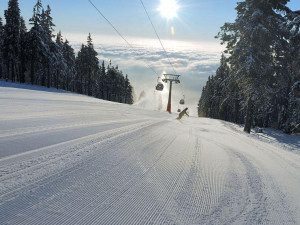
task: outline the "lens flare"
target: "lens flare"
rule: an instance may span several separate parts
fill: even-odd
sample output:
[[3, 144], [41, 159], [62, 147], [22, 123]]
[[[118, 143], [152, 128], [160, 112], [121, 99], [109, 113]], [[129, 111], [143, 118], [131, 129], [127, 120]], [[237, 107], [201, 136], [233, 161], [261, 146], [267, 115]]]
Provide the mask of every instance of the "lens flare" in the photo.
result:
[[175, 36], [175, 31], [174, 27], [171, 27], [171, 32], [172, 36]]

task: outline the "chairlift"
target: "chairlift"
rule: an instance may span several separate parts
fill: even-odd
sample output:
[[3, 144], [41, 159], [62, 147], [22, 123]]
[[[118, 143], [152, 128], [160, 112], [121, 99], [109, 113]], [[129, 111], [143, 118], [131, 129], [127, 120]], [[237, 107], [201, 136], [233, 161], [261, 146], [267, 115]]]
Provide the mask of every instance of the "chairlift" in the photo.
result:
[[163, 91], [164, 87], [164, 86], [161, 82], [158, 82], [157, 86], [156, 84], [156, 90], [159, 91]]
[[185, 104], [185, 100], [183, 99], [181, 99], [180, 102], [181, 105], [184, 105]]

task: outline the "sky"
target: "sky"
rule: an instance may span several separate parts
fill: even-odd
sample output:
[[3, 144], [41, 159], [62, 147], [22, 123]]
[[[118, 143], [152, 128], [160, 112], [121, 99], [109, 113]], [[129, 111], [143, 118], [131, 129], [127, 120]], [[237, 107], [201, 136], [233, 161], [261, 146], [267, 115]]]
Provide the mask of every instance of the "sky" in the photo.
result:
[[[78, 50], [81, 44], [86, 42], [87, 33], [92, 33], [94, 45], [98, 53], [99, 60], [108, 63], [110, 59], [114, 65], [118, 64], [124, 74], [128, 74], [137, 95], [144, 89], [151, 96], [158, 78], [146, 65], [151, 65], [160, 74], [164, 72], [171, 73], [173, 71], [166, 58], [158, 41], [140, 1], [141, 0], [91, 0], [129, 42], [133, 45], [134, 49], [129, 48], [87, 0], [41, 0], [44, 6], [50, 5], [55, 25], [55, 32], [61, 30], [64, 37], [68, 39], [74, 48]], [[178, 85], [174, 87], [173, 105], [177, 106], [180, 98], [185, 95], [188, 104], [195, 108], [200, 97], [202, 88], [207, 80], [208, 76], [213, 75], [218, 66], [221, 53], [223, 48], [214, 37], [225, 22], [233, 22], [236, 16], [235, 8], [237, 0], [177, 0], [178, 9], [177, 16], [171, 19], [166, 18], [159, 9], [161, 2], [171, 0], [142, 0], [167, 51], [169, 57], [177, 73], [181, 75], [182, 90]], [[32, 9], [37, 0], [19, 0], [21, 14], [29, 26], [28, 21], [32, 14]], [[300, 10], [300, 0], [291, 0], [288, 6], [294, 10]], [[3, 12], [7, 7], [8, 0], [0, 0], [0, 15], [3, 19]]]

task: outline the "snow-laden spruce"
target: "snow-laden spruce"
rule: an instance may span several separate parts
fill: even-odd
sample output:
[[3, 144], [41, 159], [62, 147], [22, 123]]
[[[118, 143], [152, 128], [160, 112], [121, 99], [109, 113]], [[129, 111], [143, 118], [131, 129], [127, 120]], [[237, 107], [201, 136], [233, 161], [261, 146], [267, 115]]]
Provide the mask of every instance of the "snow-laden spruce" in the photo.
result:
[[117, 66], [113, 66], [110, 62], [106, 69], [104, 62], [100, 65], [93, 44], [91, 34], [89, 34], [86, 45], [83, 44], [76, 58], [73, 49], [67, 40], [64, 41], [60, 30], [56, 36], [53, 33], [55, 25], [53, 21], [51, 9], [49, 5], [44, 9], [41, 0], [37, 1], [33, 8], [33, 14], [29, 22], [30, 26], [28, 32], [20, 12], [18, 0], [8, 0], [8, 8], [5, 12], [5, 25], [2, 24], [2, 18], [0, 18], [0, 79], [23, 83], [27, 83], [71, 91], [88, 95], [107, 100], [129, 104], [133, 104], [133, 89], [129, 80], [128, 75], [124, 75], [122, 71]]
[[245, 124], [245, 131], [250, 132], [252, 126], [267, 127], [271, 127], [282, 130], [288, 133], [300, 133], [300, 103], [299, 88], [297, 84], [300, 80], [300, 46], [299, 42], [300, 29], [299, 11], [295, 13], [286, 7], [288, 0], [268, 0], [264, 1], [258, 0], [247, 0], [237, 3], [237, 17], [234, 23], [225, 23], [217, 37], [221, 39], [222, 44], [226, 44], [225, 56], [223, 55], [221, 60], [221, 64], [214, 77], [210, 77], [203, 91], [199, 104], [199, 116], [204, 116], [226, 120]]

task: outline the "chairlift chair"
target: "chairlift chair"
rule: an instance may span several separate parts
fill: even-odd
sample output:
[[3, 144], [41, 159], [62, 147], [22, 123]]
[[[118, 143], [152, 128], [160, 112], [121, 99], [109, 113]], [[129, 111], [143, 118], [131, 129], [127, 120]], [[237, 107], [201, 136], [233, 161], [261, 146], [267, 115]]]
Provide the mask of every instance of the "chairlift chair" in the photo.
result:
[[164, 87], [164, 86], [160, 81], [156, 86], [156, 90], [159, 91], [163, 91]]
[[185, 104], [185, 100], [183, 99], [181, 99], [180, 102], [181, 105], [184, 105]]

